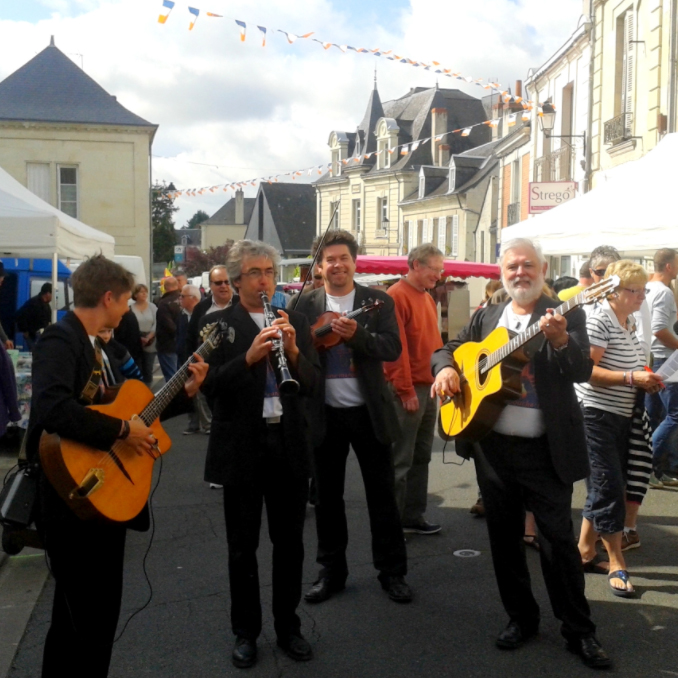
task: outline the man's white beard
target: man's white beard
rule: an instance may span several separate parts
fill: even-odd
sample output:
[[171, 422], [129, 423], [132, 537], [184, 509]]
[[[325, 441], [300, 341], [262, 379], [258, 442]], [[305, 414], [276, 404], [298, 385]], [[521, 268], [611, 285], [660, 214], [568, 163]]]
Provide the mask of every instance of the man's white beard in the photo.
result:
[[[539, 276], [537, 280], [524, 279], [508, 281], [502, 277], [502, 281], [506, 290], [511, 298], [519, 304], [528, 304], [534, 302], [541, 296], [544, 283], [544, 276]], [[518, 282], [522, 283], [527, 282], [531, 285], [527, 288], [523, 287], [518, 288], [514, 286]]]

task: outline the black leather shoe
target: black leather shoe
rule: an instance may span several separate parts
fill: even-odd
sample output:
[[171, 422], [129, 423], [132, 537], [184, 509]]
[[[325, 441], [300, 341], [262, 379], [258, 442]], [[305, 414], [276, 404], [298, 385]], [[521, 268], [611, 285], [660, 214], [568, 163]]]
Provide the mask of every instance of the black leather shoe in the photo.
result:
[[326, 577], [321, 577], [314, 584], [305, 595], [304, 598], [308, 603], [321, 603], [327, 600], [335, 593], [344, 589], [346, 584], [342, 583], [336, 583]]
[[399, 603], [407, 603], [412, 602], [413, 594], [411, 589], [402, 576], [385, 576], [380, 578], [381, 586], [387, 592], [390, 599]]
[[309, 643], [299, 634], [290, 634], [289, 636], [277, 639], [277, 645], [291, 658], [296, 661], [309, 661], [313, 655], [312, 649]]
[[522, 646], [525, 642], [538, 633], [538, 628], [534, 627], [529, 629], [524, 629], [516, 622], [511, 620], [503, 631], [499, 635], [496, 640], [497, 647], [508, 650], [515, 650]]
[[232, 663], [238, 668], [248, 668], [252, 666], [256, 663], [257, 655], [257, 648], [256, 641], [239, 636], [236, 639], [232, 655]]
[[610, 667], [612, 663], [610, 658], [604, 650], [598, 640], [593, 636], [568, 640], [567, 646], [569, 651], [579, 655], [586, 666], [597, 669]]

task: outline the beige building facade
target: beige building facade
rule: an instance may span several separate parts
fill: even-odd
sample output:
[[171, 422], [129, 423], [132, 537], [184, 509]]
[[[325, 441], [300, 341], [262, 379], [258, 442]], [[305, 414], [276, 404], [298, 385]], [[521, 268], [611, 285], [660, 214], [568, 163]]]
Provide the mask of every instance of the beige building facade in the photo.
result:
[[128, 111], [52, 44], [0, 84], [0, 166], [42, 199], [81, 221], [114, 237], [116, 254], [138, 256], [143, 259], [146, 271], [151, 271], [151, 219], [150, 215], [151, 147], [157, 127]]

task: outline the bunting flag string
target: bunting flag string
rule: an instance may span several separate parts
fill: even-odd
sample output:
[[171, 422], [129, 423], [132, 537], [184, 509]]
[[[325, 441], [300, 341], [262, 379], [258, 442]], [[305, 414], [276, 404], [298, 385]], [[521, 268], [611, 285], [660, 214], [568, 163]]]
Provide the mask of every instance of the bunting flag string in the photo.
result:
[[188, 6], [188, 10], [190, 14], [191, 13], [195, 18], [191, 20], [190, 27], [189, 25], [189, 30], [192, 30], [199, 16], [200, 10], [196, 8]]
[[[483, 78], [474, 78], [448, 68], [444, 68], [439, 61], [433, 61], [427, 62], [411, 59], [405, 56], [395, 54], [392, 49], [386, 50], [379, 48], [370, 49], [325, 41], [313, 36], [312, 41], [318, 43], [325, 50], [335, 47], [342, 53], [353, 51], [360, 54], [369, 54], [392, 61], [435, 73], [441, 76], [454, 79], [481, 87], [486, 90], [498, 93], [505, 103], [513, 102], [527, 109], [534, 104], [530, 101], [526, 101], [521, 97], [512, 96], [508, 90], [502, 90], [500, 83], [490, 81], [486, 82]], [[316, 34], [313, 31], [300, 35], [285, 30], [269, 28], [261, 25], [256, 25], [257, 29], [263, 34], [262, 47], [266, 46], [268, 37], [278, 32], [285, 36], [289, 44], [293, 44], [300, 39], [307, 39]], [[167, 14], [159, 16], [159, 23], [165, 24], [175, 3], [171, 0], [163, 0], [163, 7], [169, 8]], [[233, 19], [239, 28], [241, 42], [245, 42], [247, 25], [245, 21]], [[207, 16], [223, 18], [223, 15], [207, 12]], [[197, 17], [199, 11], [189, 6], [189, 11]], [[195, 19], [190, 24], [189, 31], [195, 26]]]
[[[184, 197], [195, 197], [210, 192], [237, 190], [249, 186], [255, 187], [264, 182], [271, 184], [277, 182], [283, 177], [290, 177], [294, 180], [305, 173], [310, 177], [316, 174], [321, 175], [326, 171], [332, 176], [332, 162], [325, 164], [291, 171], [272, 176], [247, 179], [243, 181], [197, 188], [191, 188], [178, 190], [167, 193], [171, 198]], [[413, 154], [421, 145], [432, 141], [439, 142], [449, 135], [456, 134], [466, 137], [470, 135], [473, 129], [484, 126], [496, 128], [501, 120], [491, 119], [463, 128], [453, 130], [431, 137], [376, 151], [341, 160], [342, 165], [347, 166], [351, 161], [358, 163], [368, 160], [373, 156], [379, 157], [386, 151], [391, 157], [395, 154], [399, 157]], [[523, 114], [528, 113], [527, 109]]]

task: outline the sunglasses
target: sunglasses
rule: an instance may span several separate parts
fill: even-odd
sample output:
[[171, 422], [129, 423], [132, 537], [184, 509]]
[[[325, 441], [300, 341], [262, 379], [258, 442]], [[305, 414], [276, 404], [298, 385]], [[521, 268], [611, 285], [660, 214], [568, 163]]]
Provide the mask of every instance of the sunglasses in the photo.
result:
[[606, 268], [601, 268], [603, 269], [591, 269], [592, 272], [596, 275], [600, 277], [602, 277], [604, 276], [606, 272]]
[[223, 286], [221, 285], [230, 286], [230, 281], [226, 280], [218, 280], [216, 281], [211, 281], [211, 284], [213, 284], [217, 286]]

